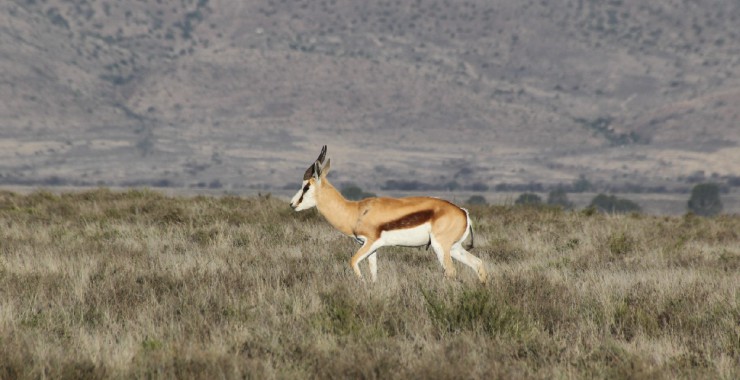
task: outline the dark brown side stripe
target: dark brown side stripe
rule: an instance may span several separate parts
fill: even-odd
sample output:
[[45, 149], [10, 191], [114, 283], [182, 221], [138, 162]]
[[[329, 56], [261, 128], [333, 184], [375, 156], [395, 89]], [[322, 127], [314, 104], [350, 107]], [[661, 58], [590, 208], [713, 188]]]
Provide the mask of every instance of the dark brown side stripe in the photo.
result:
[[434, 214], [434, 210], [425, 210], [406, 215], [398, 219], [383, 224], [379, 226], [378, 232], [402, 229], [412, 228], [420, 225], [430, 220]]

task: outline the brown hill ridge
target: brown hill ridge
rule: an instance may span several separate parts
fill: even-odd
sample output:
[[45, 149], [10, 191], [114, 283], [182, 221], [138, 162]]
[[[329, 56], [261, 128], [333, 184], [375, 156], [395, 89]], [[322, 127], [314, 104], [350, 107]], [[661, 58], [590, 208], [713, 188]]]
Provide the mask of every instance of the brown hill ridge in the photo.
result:
[[299, 181], [302, 170], [321, 144], [328, 144], [335, 163], [335, 182], [352, 181], [368, 188], [379, 188], [389, 180], [414, 180], [429, 184], [457, 183], [461, 186], [540, 182], [545, 184], [570, 183], [581, 175], [603, 186], [631, 183], [647, 186], [686, 187], [686, 178], [711, 177], [719, 181], [738, 178], [740, 157], [740, 53], [740, 5], [734, 0], [717, 0], [700, 6], [688, 1], [567, 1], [552, 5], [544, 2], [466, 1], [284, 1], [248, 2], [229, 0], [107, 2], [103, 1], [18, 0], [0, 3], [0, 182], [27, 184], [148, 185], [277, 188]]

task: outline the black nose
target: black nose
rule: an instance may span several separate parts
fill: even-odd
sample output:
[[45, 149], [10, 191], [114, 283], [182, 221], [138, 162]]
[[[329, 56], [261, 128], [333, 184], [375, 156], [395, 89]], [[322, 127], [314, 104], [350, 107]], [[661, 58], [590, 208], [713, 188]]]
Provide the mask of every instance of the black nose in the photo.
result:
[[297, 205], [293, 205], [291, 202], [290, 206], [292, 209], [296, 209], [297, 207]]

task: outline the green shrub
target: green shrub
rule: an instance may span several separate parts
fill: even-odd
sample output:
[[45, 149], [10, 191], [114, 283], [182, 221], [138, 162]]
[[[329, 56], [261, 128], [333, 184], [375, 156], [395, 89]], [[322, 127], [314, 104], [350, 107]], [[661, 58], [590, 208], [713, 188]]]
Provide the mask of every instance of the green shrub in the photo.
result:
[[551, 191], [548, 195], [547, 204], [554, 206], [559, 206], [566, 210], [574, 208], [574, 204], [569, 200], [566, 192], [561, 189]]
[[532, 193], [522, 193], [515, 201], [515, 205], [525, 205], [534, 206], [541, 205], [542, 201], [541, 197], [536, 194]]
[[604, 194], [599, 194], [594, 197], [588, 207], [594, 207], [601, 212], [612, 213], [617, 213], [640, 212], [641, 208], [638, 204], [630, 200], [617, 197], [613, 195], [608, 196]]
[[711, 216], [719, 214], [722, 211], [723, 207], [719, 194], [719, 185], [712, 183], [704, 183], [700, 184], [697, 184], [692, 190], [691, 196], [687, 204], [689, 211], [702, 216]]
[[573, 187], [573, 192], [579, 193], [586, 192], [592, 190], [593, 186], [586, 178], [582, 173], [577, 180], [573, 182], [572, 189]]
[[466, 206], [467, 205], [486, 205], [487, 201], [484, 196], [480, 195], [473, 195], [465, 201]]
[[359, 186], [352, 184], [342, 186], [341, 193], [346, 199], [351, 200], [361, 200], [366, 198], [375, 197], [377, 194], [363, 191]]

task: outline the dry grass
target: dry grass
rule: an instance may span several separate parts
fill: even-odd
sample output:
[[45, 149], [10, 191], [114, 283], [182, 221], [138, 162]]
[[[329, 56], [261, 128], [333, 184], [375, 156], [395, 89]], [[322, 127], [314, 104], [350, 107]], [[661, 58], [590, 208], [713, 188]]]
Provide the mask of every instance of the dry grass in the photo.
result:
[[276, 199], [223, 197], [169, 197], [150, 191], [113, 192], [104, 190], [57, 195], [46, 192], [28, 194], [0, 193], [0, 378], [522, 378], [740, 378], [740, 216], [726, 216], [710, 219], [696, 217], [608, 216], [514, 207], [472, 208], [479, 244], [475, 250], [491, 268], [491, 283], [480, 287], [473, 272], [459, 265], [459, 282], [446, 281], [433, 254], [419, 249], [388, 248], [379, 252], [379, 284], [358, 284], [347, 263], [356, 243], [332, 230], [315, 212], [293, 213], [285, 202]]

